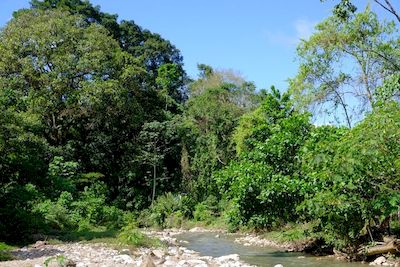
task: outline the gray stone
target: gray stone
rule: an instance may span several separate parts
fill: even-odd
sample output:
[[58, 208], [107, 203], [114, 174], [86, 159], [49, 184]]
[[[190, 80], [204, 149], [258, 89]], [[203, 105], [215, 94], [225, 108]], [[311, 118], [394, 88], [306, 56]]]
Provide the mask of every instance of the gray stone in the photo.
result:
[[165, 252], [161, 250], [157, 249], [158, 250], [153, 250], [152, 253], [155, 257], [160, 258], [164, 257], [165, 256]]
[[118, 255], [113, 257], [113, 259], [116, 263], [125, 264], [132, 264], [134, 262], [132, 258], [128, 255], [122, 254], [124, 255]]

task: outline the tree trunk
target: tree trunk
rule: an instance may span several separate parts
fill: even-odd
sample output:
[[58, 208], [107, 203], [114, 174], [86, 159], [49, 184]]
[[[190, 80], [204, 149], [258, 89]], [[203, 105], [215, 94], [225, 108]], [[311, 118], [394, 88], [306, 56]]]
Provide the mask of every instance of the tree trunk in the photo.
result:
[[390, 253], [394, 254], [400, 251], [400, 240], [393, 240], [386, 244], [380, 245], [379, 245], [372, 247], [365, 247], [360, 250], [359, 253], [362, 256], [372, 256], [381, 254], [385, 254]]
[[156, 166], [157, 165], [153, 164], [153, 182], [152, 197], [152, 203], [151, 201], [152, 205], [153, 205], [155, 197], [156, 187]]

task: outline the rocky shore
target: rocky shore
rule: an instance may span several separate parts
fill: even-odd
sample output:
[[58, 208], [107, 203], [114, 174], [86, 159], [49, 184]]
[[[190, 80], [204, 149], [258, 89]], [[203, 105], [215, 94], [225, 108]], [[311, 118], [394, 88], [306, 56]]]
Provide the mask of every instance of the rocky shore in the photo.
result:
[[178, 230], [160, 231], [152, 231], [144, 232], [151, 236], [156, 236], [167, 244], [166, 247], [153, 249], [145, 248], [139, 248], [134, 251], [127, 249], [117, 250], [105, 244], [100, 243], [96, 244], [88, 243], [69, 243], [53, 245], [40, 241], [33, 246], [21, 248], [12, 252], [16, 260], [0, 262], [0, 267], [42, 267], [46, 266], [53, 267], [63, 266], [74, 267], [114, 267], [130, 266], [147, 267], [160, 266], [171, 267], [175, 266], [180, 267], [204, 267], [211, 266], [240, 267], [247, 267], [251, 266], [240, 260], [239, 255], [235, 254], [218, 257], [202, 256], [198, 253], [188, 249], [180, 245], [174, 236], [182, 232]]

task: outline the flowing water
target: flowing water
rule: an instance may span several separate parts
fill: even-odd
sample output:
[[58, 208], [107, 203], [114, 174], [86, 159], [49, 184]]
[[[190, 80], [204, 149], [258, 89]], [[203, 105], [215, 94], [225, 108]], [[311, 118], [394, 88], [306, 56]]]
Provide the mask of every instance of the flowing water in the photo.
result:
[[187, 232], [177, 236], [177, 239], [185, 242], [181, 244], [189, 249], [199, 252], [202, 256], [210, 256], [217, 257], [230, 254], [239, 254], [241, 259], [242, 260], [250, 264], [262, 267], [266, 267], [273, 266], [277, 264], [281, 264], [285, 267], [303, 267], [301, 266], [314, 267], [320, 266], [327, 267], [366, 267], [366, 264], [356, 263], [348, 263], [324, 257], [318, 257], [312, 256], [302, 253], [289, 253], [275, 248], [247, 246], [235, 243], [233, 236], [221, 234], [219, 238], [216, 237], [216, 233]]

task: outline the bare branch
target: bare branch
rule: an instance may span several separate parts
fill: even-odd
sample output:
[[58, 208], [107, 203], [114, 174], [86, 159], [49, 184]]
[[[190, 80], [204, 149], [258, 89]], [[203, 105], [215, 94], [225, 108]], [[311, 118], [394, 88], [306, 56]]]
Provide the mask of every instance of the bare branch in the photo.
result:
[[400, 23], [400, 17], [392, 5], [389, 0], [384, 0], [386, 4], [387, 5], [385, 5], [378, 0], [374, 0], [375, 2], [387, 11], [394, 15]]

